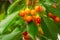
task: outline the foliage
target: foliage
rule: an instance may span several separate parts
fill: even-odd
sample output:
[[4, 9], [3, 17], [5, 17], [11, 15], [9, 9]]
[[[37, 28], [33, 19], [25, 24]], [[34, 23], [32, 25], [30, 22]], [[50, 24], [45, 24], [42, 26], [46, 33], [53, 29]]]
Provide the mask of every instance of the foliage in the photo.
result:
[[[27, 1], [26, 0], [13, 0], [13, 1], [11, 0], [12, 1], [12, 3], [10, 1], [1, 1], [1, 3], [0, 3], [0, 40], [22, 40], [24, 36], [23, 34], [23, 32], [27, 31], [27, 33], [28, 33], [29, 37], [30, 37], [29, 40], [36, 40], [36, 38], [40, 39], [40, 40], [57, 40], [58, 39], [58, 36], [57, 35], [60, 34], [60, 31], [59, 30], [60, 30], [60, 21], [59, 22], [56, 22], [53, 18], [48, 16], [49, 11], [51, 13], [54, 15], [54, 17], [57, 17], [60, 18], [60, 6], [59, 5], [60, 5], [60, 0], [57, 1], [57, 0], [39, 0], [39, 2], [35, 3], [36, 0], [30, 0], [31, 2], [34, 2], [32, 4], [29, 4], [27, 5]], [[31, 10], [34, 9], [34, 7], [39, 5], [39, 6], [42, 6], [43, 9], [43, 11], [41, 12], [41, 9], [40, 12], [37, 12], [36, 17], [38, 15], [39, 17], [41, 17], [41, 21], [40, 24], [37, 26], [34, 20], [30, 22], [27, 22], [25, 20], [24, 21], [22, 16], [20, 16], [19, 12], [20, 13], [20, 10], [25, 10], [28, 7], [29, 9], [31, 9]], [[57, 5], [57, 8], [54, 8], [54, 6], [51, 5], [56, 4]], [[30, 14], [28, 14], [29, 16], [32, 16]], [[39, 31], [39, 27], [40, 27], [40, 31]], [[39, 10], [39, 9], [38, 9]], [[27, 11], [28, 12], [28, 11]], [[33, 12], [34, 13], [34, 12]], [[27, 15], [27, 14], [26, 14]]]

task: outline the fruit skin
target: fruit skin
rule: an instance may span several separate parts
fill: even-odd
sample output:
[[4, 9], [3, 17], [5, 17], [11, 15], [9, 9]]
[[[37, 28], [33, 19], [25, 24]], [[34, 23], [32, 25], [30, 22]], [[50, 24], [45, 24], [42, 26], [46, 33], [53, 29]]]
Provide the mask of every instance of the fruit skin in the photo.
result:
[[60, 22], [60, 18], [58, 17], [57, 16], [54, 20], [56, 21], [54, 22], [58, 22], [56, 23]]
[[28, 34], [26, 30], [24, 33], [23, 31], [23, 35], [26, 36]]
[[36, 16], [32, 16], [34, 21], [36, 21]]
[[49, 17], [53, 17], [54, 15], [53, 14], [49, 12], [48, 15]]
[[41, 19], [39, 18], [41, 17], [37, 18], [37, 23], [40, 23]]
[[31, 36], [28, 35], [24, 36], [24, 40], [25, 38], [26, 40], [30, 38], [30, 37]]
[[60, 23], [60, 18], [55, 16], [51, 13], [48, 13], [48, 16], [52, 18], [54, 21], [58, 23], [59, 21]]
[[23, 31], [23, 35], [25, 40], [29, 40], [30, 36], [28, 34], [26, 30], [24, 33]]
[[36, 26], [39, 26], [41, 22], [41, 18], [39, 17], [33, 16], [33, 18], [34, 22], [38, 25]]
[[30, 14], [31, 12], [32, 11], [28, 8], [26, 8], [25, 11], [26, 14]]
[[24, 17], [25, 15], [25, 11], [23, 10], [20, 11], [20, 16]]
[[25, 16], [25, 19], [23, 19], [27, 22], [31, 22], [32, 20], [32, 16]]
[[36, 14], [36, 10], [31, 10], [31, 15], [35, 15]]
[[57, 17], [55, 16], [51, 13], [47, 13], [49, 14], [47, 15], [53, 19], [55, 19]]
[[44, 11], [43, 10], [41, 6], [35, 6], [35, 10], [40, 12]]
[[53, 9], [54, 8], [57, 8], [57, 5], [56, 4], [52, 4]]
[[36, 20], [36, 21], [37, 26], [39, 26], [41, 22], [41, 18], [39, 16]]

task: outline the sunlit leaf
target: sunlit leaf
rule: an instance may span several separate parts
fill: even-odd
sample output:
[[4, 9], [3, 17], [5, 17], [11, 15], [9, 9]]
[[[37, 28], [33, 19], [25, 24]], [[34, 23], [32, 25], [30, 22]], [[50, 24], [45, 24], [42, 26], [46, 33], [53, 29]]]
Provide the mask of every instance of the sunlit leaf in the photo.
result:
[[2, 39], [0, 39], [1, 40], [11, 40], [19, 34], [20, 32], [19, 28], [15, 28], [15, 30], [13, 30], [13, 32], [9, 34], [3, 36]]
[[5, 19], [0, 22], [0, 33], [2, 33], [6, 31], [15, 21], [14, 21], [16, 17], [16, 16], [19, 12], [20, 11], [13, 13], [12, 14], [7, 16]]

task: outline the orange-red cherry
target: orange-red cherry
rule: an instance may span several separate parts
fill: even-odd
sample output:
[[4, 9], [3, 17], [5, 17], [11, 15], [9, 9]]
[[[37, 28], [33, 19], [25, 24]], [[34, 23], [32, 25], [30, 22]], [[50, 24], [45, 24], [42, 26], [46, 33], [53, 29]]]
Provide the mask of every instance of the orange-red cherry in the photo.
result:
[[32, 16], [26, 16], [25, 19], [26, 22], [31, 22], [32, 20]]
[[24, 17], [25, 15], [25, 11], [23, 10], [20, 11], [20, 16]]
[[28, 34], [26, 30], [24, 33], [23, 31], [23, 35], [26, 36]]
[[36, 14], [36, 10], [31, 10], [31, 15], [35, 15]]
[[28, 8], [26, 8], [25, 11], [26, 14], [30, 14], [31, 12], [32, 11]]
[[42, 6], [35, 6], [35, 10], [41, 12], [43, 11]]
[[58, 17], [57, 16], [54, 20], [57, 22], [60, 22], [60, 18]]

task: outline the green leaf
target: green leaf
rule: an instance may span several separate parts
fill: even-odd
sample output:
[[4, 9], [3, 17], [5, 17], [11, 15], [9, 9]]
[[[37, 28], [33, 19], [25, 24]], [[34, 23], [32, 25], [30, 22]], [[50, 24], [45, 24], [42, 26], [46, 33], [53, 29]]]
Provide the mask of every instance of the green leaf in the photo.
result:
[[25, 4], [23, 3], [21, 4], [16, 6], [15, 10], [14, 8], [12, 12], [14, 12], [24, 8]]
[[11, 40], [15, 38], [13, 37], [16, 37], [20, 32], [19, 28], [17, 26], [17, 29], [16, 27], [14, 31], [13, 29], [13, 32], [9, 34], [3, 36], [2, 39], [0, 39], [1, 40]]
[[39, 34], [38, 33], [38, 38], [41, 40], [49, 40], [46, 36]]
[[21, 0], [17, 0], [11, 5], [10, 6], [7, 11], [8, 14], [10, 14], [17, 5]]
[[[7, 11], [8, 14], [10, 14], [21, 9], [25, 6], [25, 0], [17, 0], [11, 5], [10, 6]], [[19, 2], [20, 2], [20, 3], [19, 4]]]
[[5, 19], [0, 22], [0, 33], [2, 33], [6, 31], [15, 21], [16, 15], [20, 12], [18, 11], [13, 13], [12, 14], [7, 16]]
[[20, 25], [22, 26], [25, 22], [21, 16], [19, 16], [19, 20], [17, 20], [15, 24]]
[[1, 13], [0, 16], [0, 21], [5, 18], [5, 13]]
[[42, 16], [42, 19], [41, 26], [44, 32], [44, 36], [46, 36], [50, 39], [55, 40], [57, 40], [57, 36], [59, 28], [58, 27], [55, 22], [47, 17]]
[[32, 38], [32, 39], [36, 39], [35, 38], [38, 32], [38, 29], [35, 23], [34, 22], [30, 22], [27, 27], [27, 30], [29, 34]]

